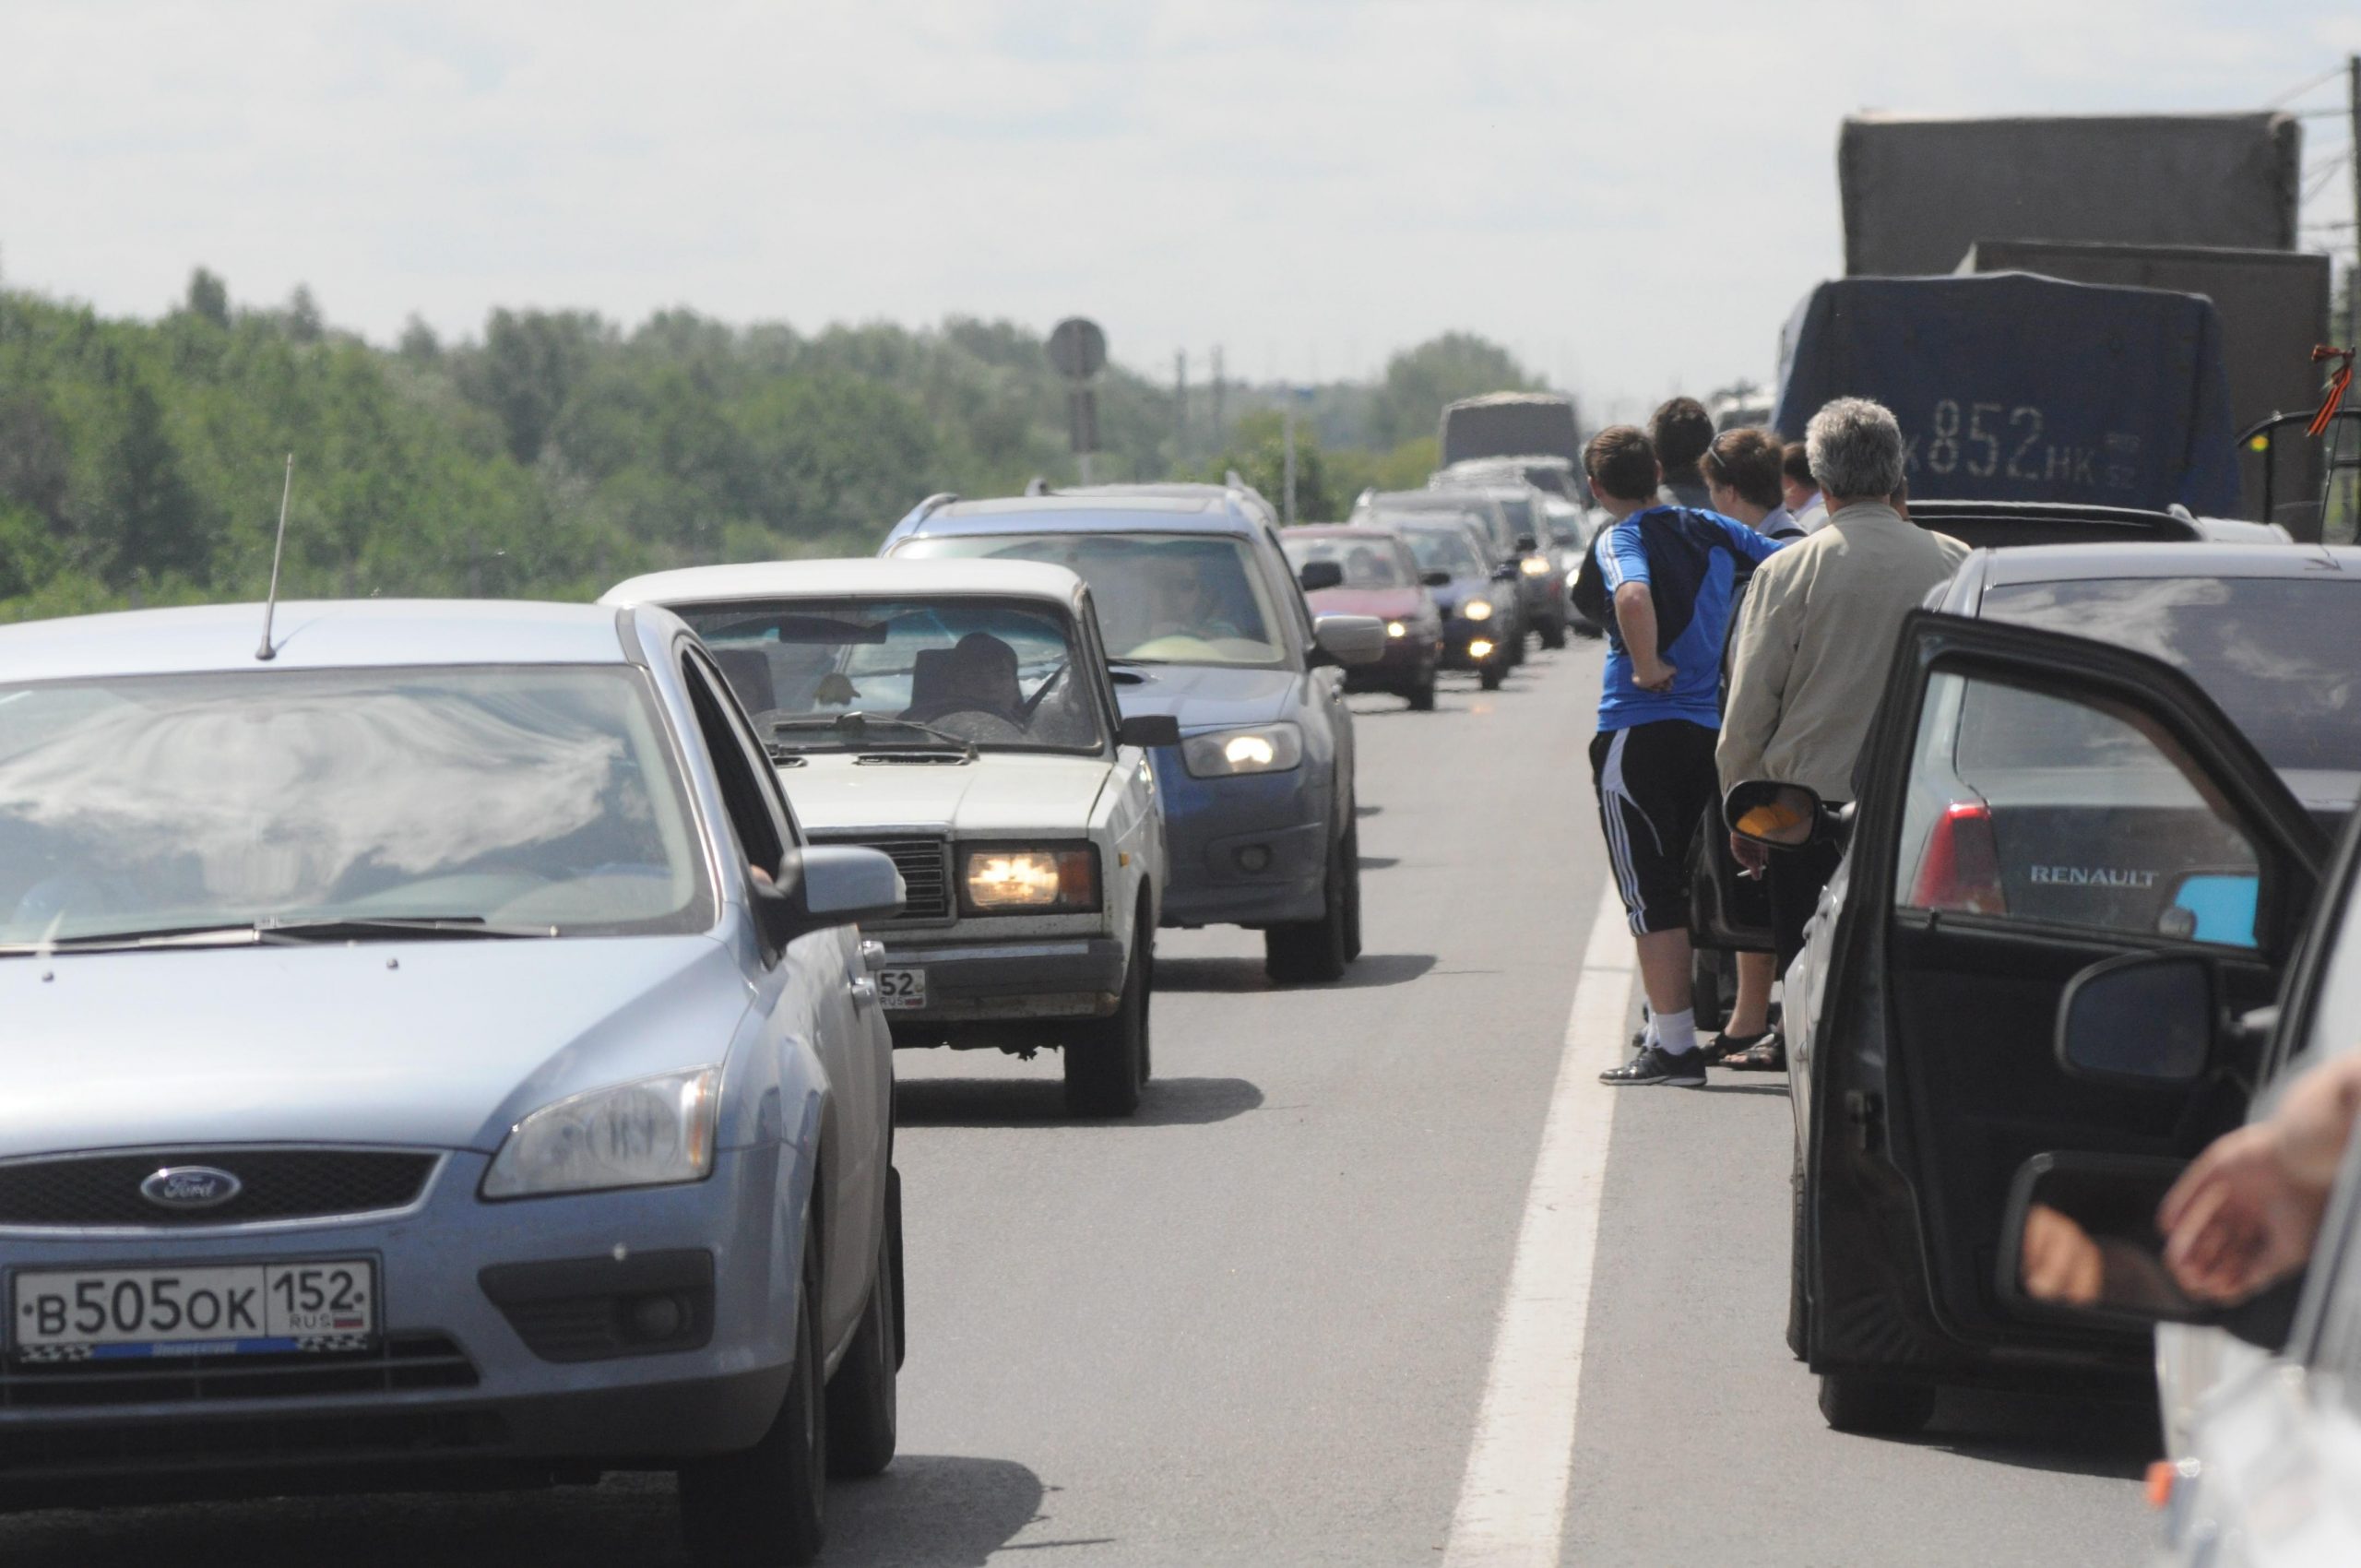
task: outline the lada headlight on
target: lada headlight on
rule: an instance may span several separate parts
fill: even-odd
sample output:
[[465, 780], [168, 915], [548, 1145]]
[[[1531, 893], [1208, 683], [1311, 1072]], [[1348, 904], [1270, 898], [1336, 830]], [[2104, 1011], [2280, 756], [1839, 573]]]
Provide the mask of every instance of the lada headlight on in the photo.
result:
[[1474, 599], [1467, 601], [1462, 608], [1462, 614], [1470, 621], [1481, 622], [1489, 619], [1492, 613], [1492, 606], [1487, 601], [1480, 599]]
[[1098, 908], [1097, 852], [1089, 844], [991, 846], [966, 849], [962, 861], [963, 905], [971, 913], [1030, 913], [1088, 911]]
[[634, 1081], [576, 1095], [533, 1111], [516, 1123], [492, 1162], [481, 1190], [486, 1199], [504, 1199], [693, 1182], [707, 1177], [714, 1168], [720, 1070], [710, 1067]]
[[1224, 731], [1190, 737], [1181, 743], [1182, 758], [1188, 772], [1198, 778], [1288, 771], [1299, 766], [1302, 757], [1301, 731], [1292, 723], [1278, 723], [1256, 728]]

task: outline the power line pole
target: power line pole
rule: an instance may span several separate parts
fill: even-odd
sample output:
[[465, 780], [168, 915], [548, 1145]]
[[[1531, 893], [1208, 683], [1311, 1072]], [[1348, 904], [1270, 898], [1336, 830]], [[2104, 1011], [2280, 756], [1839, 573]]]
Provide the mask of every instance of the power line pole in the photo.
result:
[[2348, 56], [2348, 81], [2350, 121], [2353, 139], [2346, 157], [2354, 188], [2354, 228], [2351, 234], [2354, 252], [2347, 271], [2348, 301], [2348, 347], [2361, 348], [2361, 53]]
[[1223, 348], [1217, 344], [1211, 350], [1212, 392], [1212, 436], [1214, 445], [1217, 452], [1226, 446], [1226, 431], [1224, 412], [1225, 374]]
[[1186, 463], [1188, 456], [1188, 389], [1186, 351], [1184, 348], [1175, 352], [1175, 463]]

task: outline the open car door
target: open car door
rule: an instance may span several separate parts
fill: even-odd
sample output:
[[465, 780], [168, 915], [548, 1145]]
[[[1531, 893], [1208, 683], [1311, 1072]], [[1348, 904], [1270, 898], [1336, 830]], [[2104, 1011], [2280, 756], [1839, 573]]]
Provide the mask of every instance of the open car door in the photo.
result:
[[2012, 1182], [2029, 1159], [2067, 1151], [2184, 1160], [2243, 1117], [2261, 1044], [2226, 1030], [2192, 1068], [2168, 1075], [2094, 1075], [2064, 1064], [2057, 1048], [2060, 1003], [2077, 975], [2132, 954], [2198, 956], [2216, 1016], [2231, 1017], [2270, 1003], [2312, 899], [2326, 849], [2319, 829], [2236, 728], [2191, 681], [2156, 659], [2087, 639], [1918, 612], [1901, 629], [1893, 672], [1864, 754], [1850, 847], [1850, 889], [1828, 977], [1830, 1031], [1814, 1078], [1800, 1247], [1808, 1360], [1825, 1375], [2025, 1384], [2077, 1368], [2117, 1377], [2145, 1365], [2146, 1336], [2047, 1323], [2003, 1301], [1995, 1282]]

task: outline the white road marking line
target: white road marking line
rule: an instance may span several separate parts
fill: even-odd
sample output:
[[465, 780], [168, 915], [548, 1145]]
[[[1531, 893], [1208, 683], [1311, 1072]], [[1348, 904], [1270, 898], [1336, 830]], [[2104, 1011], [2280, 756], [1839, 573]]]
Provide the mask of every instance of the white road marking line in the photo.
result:
[[1595, 915], [1563, 1040], [1560, 1063], [1530, 1184], [1473, 1443], [1443, 1557], [1443, 1568], [1555, 1568], [1560, 1558], [1600, 1208], [1617, 1092], [1597, 1081], [1596, 1073], [1619, 1058], [1636, 956], [1617, 887], [1609, 881]]

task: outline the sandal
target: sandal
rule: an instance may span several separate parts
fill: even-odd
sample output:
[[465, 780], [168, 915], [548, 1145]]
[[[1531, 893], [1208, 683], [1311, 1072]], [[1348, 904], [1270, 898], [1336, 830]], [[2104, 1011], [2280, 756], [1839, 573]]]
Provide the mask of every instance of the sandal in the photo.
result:
[[1776, 1039], [1776, 1028], [1768, 1028], [1757, 1033], [1741, 1035], [1724, 1031], [1711, 1045], [1703, 1047], [1708, 1061], [1726, 1063], [1731, 1059], [1758, 1048], [1763, 1043]]
[[1746, 1048], [1722, 1058], [1720, 1064], [1734, 1071], [1784, 1071], [1787, 1064], [1784, 1040], [1776, 1030], [1769, 1030], [1756, 1040], [1747, 1044]]

